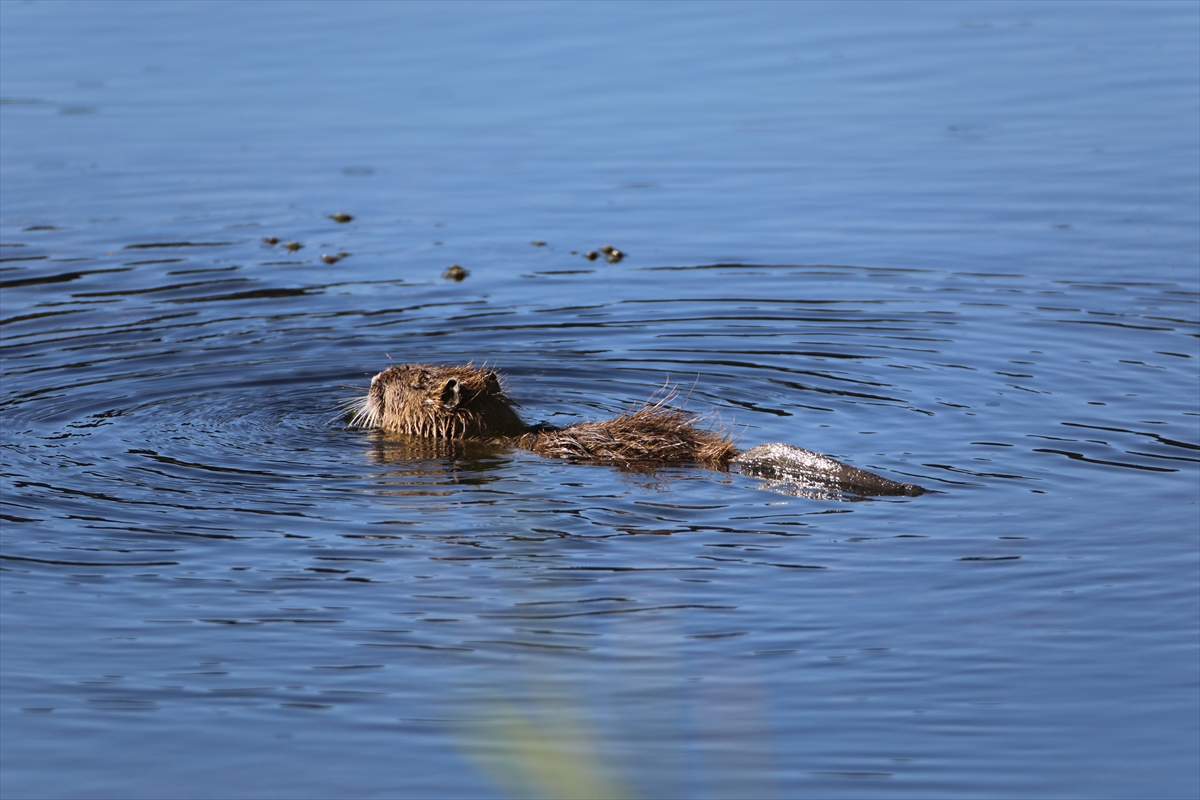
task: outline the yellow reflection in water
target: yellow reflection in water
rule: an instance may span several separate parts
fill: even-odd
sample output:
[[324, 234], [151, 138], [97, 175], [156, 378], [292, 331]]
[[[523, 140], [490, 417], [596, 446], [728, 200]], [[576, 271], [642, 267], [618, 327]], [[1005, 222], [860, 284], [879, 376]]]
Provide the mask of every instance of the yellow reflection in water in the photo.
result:
[[482, 773], [513, 797], [537, 797], [575, 799], [611, 798], [621, 800], [633, 797], [632, 793], [614, 777], [613, 771], [604, 764], [594, 743], [596, 739], [578, 717], [570, 712], [570, 702], [538, 701], [536, 715], [528, 715], [511, 702], [503, 700], [488, 701], [488, 713], [473, 728], [465, 739], [466, 753]]

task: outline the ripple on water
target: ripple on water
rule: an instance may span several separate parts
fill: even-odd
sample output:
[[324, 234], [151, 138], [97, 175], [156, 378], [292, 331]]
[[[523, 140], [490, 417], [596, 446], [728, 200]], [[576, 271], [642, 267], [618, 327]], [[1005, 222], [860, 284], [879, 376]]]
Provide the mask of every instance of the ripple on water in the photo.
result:
[[[1054, 677], [1062, 663], [1092, 686], [1109, 685], [1080, 665], [1093, 653], [1060, 631], [1080, 626], [1102, 636], [1106, 591], [1138, 597], [1148, 568], [1110, 560], [1120, 537], [1082, 533], [1131, 526], [1129, 490], [1185, 500], [1198, 462], [1188, 384], [1195, 361], [1192, 317], [1196, 298], [1175, 286], [1060, 287], [1025, 276], [793, 266], [650, 270], [623, 261], [622, 284], [592, 272], [557, 276], [553, 293], [489, 284], [486, 294], [447, 296], [443, 286], [414, 277], [376, 284], [377, 263], [356, 256], [333, 283], [278, 277], [248, 257], [260, 245], [250, 241], [188, 250], [188, 271], [226, 270], [211, 280], [179, 282], [177, 259], [144, 259], [109, 272], [25, 266], [5, 291], [3, 568], [9, 615], [54, 623], [27, 630], [13, 686], [28, 719], [100, 714], [115, 731], [128, 719], [219, 714], [305, 732], [308, 718], [335, 719], [347, 743], [382, 725], [405, 748], [450, 741], [477, 757], [518, 740], [532, 753], [551, 746], [528, 731], [547, 729], [575, 760], [600, 747], [634, 776], [653, 772], [640, 753], [703, 752], [686, 719], [740, 719], [736, 734], [713, 732], [714, 751], [746, 739], [767, 747], [811, 741], [806, 726], [857, 731], [880, 725], [920, 763], [962, 750], [936, 726], [913, 731], [899, 722], [932, 713], [1005, 749], [1048, 723], [1010, 710], [1034, 701], [1086, 710]], [[941, 494], [859, 502], [686, 466], [643, 475], [557, 462], [495, 445], [425, 448], [343, 424], [342, 404], [364, 391], [371, 372], [420, 352], [419, 360], [500, 366], [527, 421], [560, 424], [612, 415], [673, 384], [689, 406], [748, 445], [777, 440], [815, 449]], [[847, 735], [813, 758], [812, 781], [889, 781], [918, 766], [863, 770], [857, 736]], [[607, 298], [582, 307], [558, 300], [562, 286]], [[1070, 604], [1067, 585], [1088, 591], [1103, 613]], [[1039, 652], [1050, 670], [1012, 661], [1013, 651]], [[582, 717], [601, 719], [595, 738], [575, 736]], [[1092, 509], [1072, 499], [1085, 486]]]

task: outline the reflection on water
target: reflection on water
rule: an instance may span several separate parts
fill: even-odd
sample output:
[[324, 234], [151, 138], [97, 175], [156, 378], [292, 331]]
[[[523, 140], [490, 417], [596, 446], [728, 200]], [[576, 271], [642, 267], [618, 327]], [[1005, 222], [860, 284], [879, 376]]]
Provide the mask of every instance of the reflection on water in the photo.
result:
[[[1197, 790], [1196, 508], [1200, 449], [1194, 6], [974, 4], [863, 5], [548, 6], [304, 5], [179, 4], [0, 4], [0, 448], [0, 681], [0, 794], [7, 796], [833, 797], [1196, 796]], [[348, 428], [339, 411], [385, 363], [474, 361], [503, 369], [526, 422], [557, 427], [615, 416], [669, 385], [745, 449], [777, 441], [932, 491], [927, 496], [870, 498], [774, 476], [676, 466], [643, 474], [561, 461], [486, 443], [437, 444]], [[462, 282], [441, 278], [451, 263], [470, 273]], [[610, 241], [622, 258], [587, 258]]]
[[[494, 687], [495, 696], [463, 697], [456, 706], [471, 720], [453, 725], [454, 736], [478, 768], [508, 795], [516, 797], [639, 797], [628, 781], [654, 785], [658, 797], [694, 794], [772, 798], [784, 796], [777, 778], [780, 762], [767, 687], [755, 670], [729, 668], [723, 674], [689, 675], [677, 652], [660, 654], [657, 673], [647, 675], [643, 687], [625, 686], [625, 691], [661, 708], [655, 721], [627, 719], [605, 702], [605, 691], [593, 685], [583, 697], [561, 678], [553, 675], [528, 676], [529, 687], [514, 694], [512, 686]], [[652, 743], [663, 738], [692, 740], [694, 752], [663, 752]], [[740, 633], [696, 634], [701, 639], [732, 638]], [[891, 777], [891, 773], [877, 773], [875, 777]]]
[[371, 446], [369, 452], [378, 463], [390, 467], [387, 475], [426, 475], [433, 479], [451, 483], [482, 483], [487, 481], [487, 473], [498, 468], [504, 456], [513, 451], [501, 442], [482, 440], [443, 440], [397, 434], [374, 433], [369, 435]]
[[565, 698], [557, 697], [543, 688], [538, 694], [534, 714], [527, 714], [509, 700], [497, 699], [484, 706], [484, 712], [471, 728], [465, 728], [460, 737], [469, 755], [483, 773], [508, 795], [514, 797], [577, 798], [629, 798], [635, 796], [616, 779], [620, 772], [604, 764], [600, 749], [578, 716], [582, 709]]

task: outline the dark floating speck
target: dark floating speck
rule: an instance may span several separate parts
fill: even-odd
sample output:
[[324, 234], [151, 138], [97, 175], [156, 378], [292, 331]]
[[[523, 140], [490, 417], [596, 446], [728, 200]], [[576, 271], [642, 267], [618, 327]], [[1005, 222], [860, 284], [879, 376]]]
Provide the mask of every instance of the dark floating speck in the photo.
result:
[[336, 254], [321, 254], [321, 260], [327, 264], [333, 264], [342, 259], [347, 257], [352, 254], [343, 251]]
[[455, 264], [446, 269], [442, 276], [445, 279], [460, 282], [470, 275], [468, 271], [459, 265]]
[[584, 256], [587, 260], [592, 261], [596, 260], [600, 255], [595, 251], [590, 251], [586, 253], [585, 252]]
[[354, 218], [352, 215], [340, 212], [332, 215], [328, 217], [338, 223], [342, 224], [351, 222]]
[[25, 228], [23, 231], [50, 231], [59, 230], [59, 228], [55, 226], [49, 225], [38, 225]]
[[289, 241], [285, 244], [285, 248], [290, 252], [294, 252], [300, 250], [305, 246], [303, 244], [295, 241]]
[[272, 236], [263, 237], [262, 242], [268, 245], [273, 246], [278, 244], [280, 240], [276, 237]]
[[606, 245], [599, 250], [604, 253], [608, 262], [611, 263], [617, 263], [623, 259], [626, 254], [611, 245]]
[[535, 240], [530, 243], [536, 247], [544, 247], [547, 243], [544, 241]]

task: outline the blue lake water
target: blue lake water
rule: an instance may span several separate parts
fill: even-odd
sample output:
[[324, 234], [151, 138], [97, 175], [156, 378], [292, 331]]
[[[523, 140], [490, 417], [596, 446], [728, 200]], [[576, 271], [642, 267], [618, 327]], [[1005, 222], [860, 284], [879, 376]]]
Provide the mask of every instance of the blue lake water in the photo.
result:
[[[1197, 797], [1200, 781], [1200, 7], [1194, 3], [518, 4], [1, 2], [0, 7], [0, 622], [0, 795], [14, 797]], [[390, 362], [494, 364], [530, 422], [566, 423], [615, 415], [668, 386], [742, 445], [787, 441], [938, 492], [915, 498], [810, 499], [740, 474], [679, 467], [648, 475], [553, 461], [513, 449], [421, 458], [378, 433], [346, 429], [337, 411]], [[618, 264], [583, 256], [608, 243], [628, 253]], [[452, 263], [470, 272], [461, 283], [441, 278]]]

